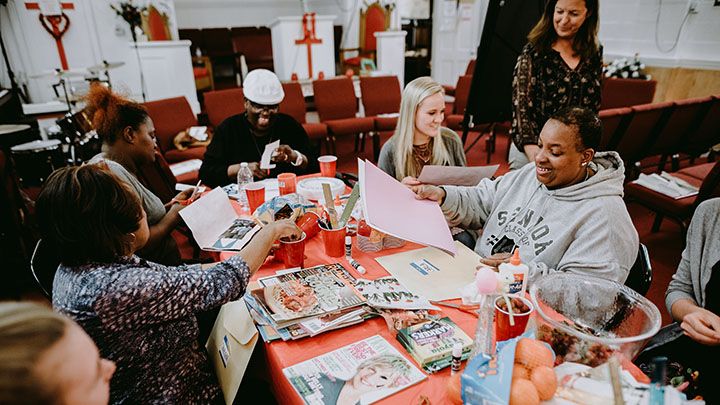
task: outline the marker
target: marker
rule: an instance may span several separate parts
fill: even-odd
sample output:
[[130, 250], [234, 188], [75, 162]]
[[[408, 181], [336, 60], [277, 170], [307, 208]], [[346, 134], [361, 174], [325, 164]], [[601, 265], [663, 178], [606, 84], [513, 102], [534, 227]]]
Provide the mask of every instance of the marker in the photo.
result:
[[353, 258], [349, 257], [347, 258], [351, 266], [357, 270], [360, 274], [365, 274], [367, 270], [356, 261]]

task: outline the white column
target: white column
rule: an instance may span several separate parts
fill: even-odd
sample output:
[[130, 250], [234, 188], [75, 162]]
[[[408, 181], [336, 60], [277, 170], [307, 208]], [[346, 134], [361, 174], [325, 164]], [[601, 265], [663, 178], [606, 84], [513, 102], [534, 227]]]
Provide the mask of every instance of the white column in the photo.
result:
[[373, 33], [377, 40], [377, 66], [378, 70], [389, 75], [396, 75], [402, 88], [404, 87], [405, 40], [406, 31], [385, 31]]
[[[144, 75], [145, 87], [145, 93], [148, 101], [184, 96], [187, 100], [196, 115], [200, 112], [200, 106], [197, 97], [189, 48], [191, 43], [188, 39], [179, 41], [158, 41], [138, 42], [137, 46], [140, 57], [142, 71]], [[130, 47], [134, 49], [135, 44], [129, 43]]]

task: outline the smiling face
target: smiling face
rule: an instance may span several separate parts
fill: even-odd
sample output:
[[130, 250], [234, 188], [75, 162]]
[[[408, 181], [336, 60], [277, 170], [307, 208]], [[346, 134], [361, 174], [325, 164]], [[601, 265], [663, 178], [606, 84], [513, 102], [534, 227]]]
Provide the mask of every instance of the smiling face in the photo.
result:
[[56, 403], [61, 404], [71, 404], [106, 405], [109, 400], [109, 382], [116, 369], [114, 362], [101, 358], [95, 344], [85, 332], [74, 323], [68, 322], [63, 337], [47, 350], [41, 357], [36, 365], [37, 375], [47, 386], [57, 390]]
[[546, 122], [540, 134], [538, 145], [540, 149], [535, 158], [536, 173], [537, 179], [549, 189], [556, 189], [566, 187], [582, 181], [586, 175], [587, 166], [582, 164], [589, 162], [592, 158], [594, 153], [592, 149], [585, 149], [579, 152], [577, 126], [568, 126], [558, 121], [551, 119]]
[[368, 392], [378, 389], [390, 387], [393, 382], [397, 377], [396, 371], [391, 367], [385, 367], [381, 365], [371, 365], [371, 366], [360, 368], [352, 379], [352, 385], [357, 391]]
[[444, 118], [444, 110], [445, 106], [443, 94], [438, 92], [422, 100], [418, 106], [415, 117], [415, 127], [414, 144], [419, 145], [427, 143], [431, 137], [435, 137], [439, 135], [440, 126]]
[[263, 105], [255, 103], [245, 98], [245, 106], [247, 113], [248, 120], [253, 130], [259, 135], [265, 135], [270, 129], [279, 110], [279, 105]]
[[588, 16], [588, 11], [584, 0], [558, 0], [555, 6], [553, 18], [553, 25], [558, 37], [564, 39], [573, 39]]

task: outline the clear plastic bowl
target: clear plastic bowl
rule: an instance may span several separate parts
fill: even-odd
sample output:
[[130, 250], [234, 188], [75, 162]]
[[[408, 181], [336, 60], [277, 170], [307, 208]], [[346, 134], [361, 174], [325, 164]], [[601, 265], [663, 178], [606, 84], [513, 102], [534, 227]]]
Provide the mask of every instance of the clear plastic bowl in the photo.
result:
[[537, 325], [536, 334], [537, 339], [545, 341], [551, 345], [556, 355], [556, 365], [569, 360], [595, 367], [604, 363], [612, 356], [619, 357], [620, 362], [633, 359], [647, 340], [657, 332], [661, 325], [661, 316], [657, 307], [647, 299], [624, 285], [604, 279], [582, 275], [567, 273], [554, 273], [537, 280], [530, 288], [531, 299], [536, 309], [535, 321]]

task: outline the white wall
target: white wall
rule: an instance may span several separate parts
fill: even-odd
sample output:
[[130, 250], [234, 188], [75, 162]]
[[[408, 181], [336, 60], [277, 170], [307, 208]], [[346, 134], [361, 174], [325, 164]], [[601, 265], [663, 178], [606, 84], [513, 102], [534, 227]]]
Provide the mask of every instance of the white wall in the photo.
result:
[[[69, 69], [85, 69], [91, 66], [100, 64], [104, 60], [111, 62], [125, 62], [125, 66], [110, 71], [113, 86], [139, 99], [141, 94], [137, 58], [128, 44], [132, 41], [128, 24], [115, 14], [109, 5], [116, 2], [109, 0], [73, 0], [74, 9], [64, 10], [71, 22], [69, 29], [62, 38]], [[38, 22], [39, 10], [27, 10], [23, 1], [10, 1], [7, 7], [0, 7], [0, 26], [13, 70], [20, 85], [26, 85], [32, 102], [38, 103], [49, 102], [55, 97], [51, 87], [58, 80], [46, 78], [33, 79], [31, 76], [61, 67], [55, 41]], [[161, 3], [158, 8], [169, 13], [172, 36], [177, 36], [172, 0], [153, 0], [154, 3]], [[7, 88], [11, 85], [3, 62], [0, 66], [0, 85]], [[86, 85], [82, 78], [75, 78], [79, 86]]]
[[679, 67], [720, 70], [720, 7], [713, 7], [714, 0], [691, 0], [696, 6], [697, 14], [690, 14], [687, 18], [675, 49], [666, 53], [658, 49], [655, 39], [656, 23], [658, 8], [662, 2], [658, 31], [661, 49], [669, 49], [673, 44], [690, 2], [686, 0], [601, 0], [600, 5], [600, 41], [604, 46], [605, 60], [609, 61], [620, 56], [633, 56], [636, 52], [646, 64], [664, 67]]

